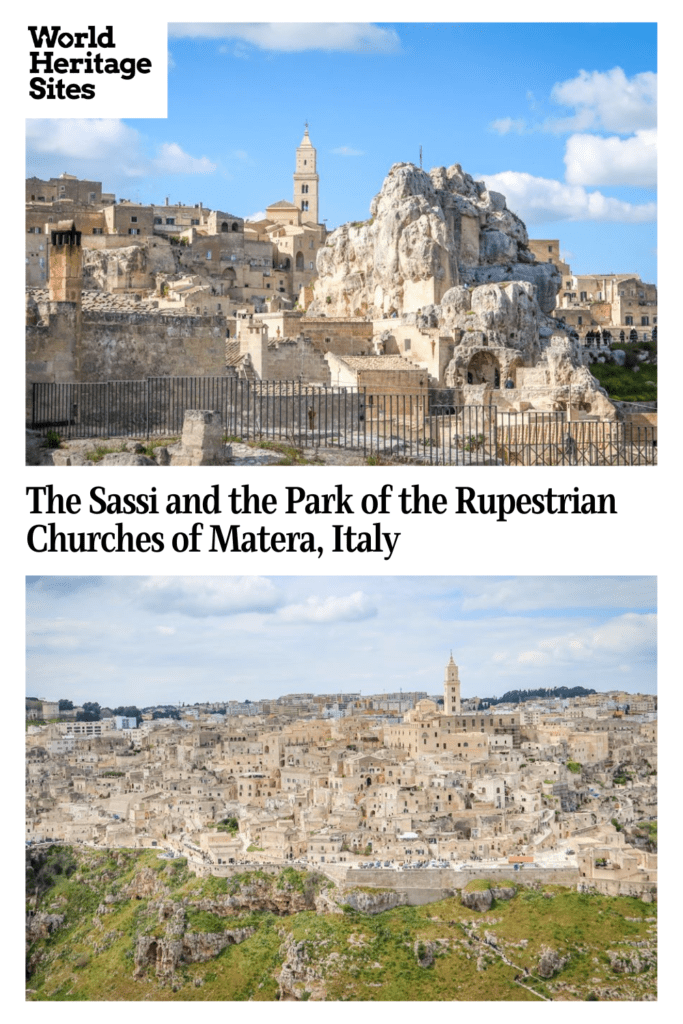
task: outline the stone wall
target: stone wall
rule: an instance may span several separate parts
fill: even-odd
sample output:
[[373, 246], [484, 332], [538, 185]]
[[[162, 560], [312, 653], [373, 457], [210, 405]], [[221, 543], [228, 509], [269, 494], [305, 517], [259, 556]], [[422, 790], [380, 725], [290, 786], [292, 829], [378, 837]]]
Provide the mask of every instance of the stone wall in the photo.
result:
[[317, 383], [331, 383], [330, 368], [323, 355], [311, 344], [308, 338], [299, 337], [295, 339], [285, 339], [267, 348], [263, 377], [269, 380], [296, 380], [300, 378], [306, 382], [313, 381]]
[[370, 354], [372, 350], [372, 342], [373, 328], [372, 322], [358, 319], [347, 319], [319, 317], [312, 318], [304, 317], [300, 323], [300, 331], [325, 353], [331, 349], [338, 355], [355, 355]]
[[399, 870], [378, 868], [365, 870], [349, 869], [346, 875], [346, 885], [356, 885], [393, 889], [407, 893], [409, 905], [420, 905], [441, 900], [457, 891], [465, 888], [470, 881], [481, 879], [491, 880], [495, 885], [501, 885], [536, 882], [573, 887], [579, 882], [580, 876], [577, 867], [556, 868], [526, 867], [516, 872], [511, 864], [508, 868], [479, 867], [463, 871], [434, 868]]
[[76, 327], [76, 307], [68, 303], [59, 303], [59, 310], [51, 310], [49, 326], [32, 325], [27, 328], [27, 382], [38, 381], [62, 382], [73, 381], [140, 380], [150, 376], [219, 375], [225, 374], [225, 317], [184, 316], [180, 317], [149, 314], [105, 313], [91, 319], [83, 314], [79, 333]]

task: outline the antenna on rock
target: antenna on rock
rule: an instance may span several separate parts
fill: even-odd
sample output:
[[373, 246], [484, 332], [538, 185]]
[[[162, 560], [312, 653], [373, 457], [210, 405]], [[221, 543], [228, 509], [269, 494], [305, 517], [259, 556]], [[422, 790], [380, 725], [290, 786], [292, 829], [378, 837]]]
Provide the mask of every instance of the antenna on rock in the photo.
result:
[[420, 169], [422, 169], [422, 144], [420, 147]]

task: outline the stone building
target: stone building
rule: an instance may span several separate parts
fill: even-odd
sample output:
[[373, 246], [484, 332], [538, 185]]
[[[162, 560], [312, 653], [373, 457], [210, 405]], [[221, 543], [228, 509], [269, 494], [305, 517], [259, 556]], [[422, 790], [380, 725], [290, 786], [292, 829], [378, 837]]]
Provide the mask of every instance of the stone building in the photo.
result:
[[205, 208], [202, 204], [141, 204], [102, 192], [102, 184], [65, 174], [56, 180], [26, 179], [26, 223], [27, 227], [26, 282], [28, 287], [42, 287], [48, 283], [51, 226], [58, 220], [72, 219], [83, 238], [85, 275], [89, 286], [113, 293], [135, 291], [158, 295], [162, 305], [185, 305], [195, 314], [227, 313], [245, 304], [251, 311], [268, 309], [270, 303], [292, 306], [315, 275], [316, 255], [326, 235], [325, 225], [318, 223], [319, 179], [316, 167], [316, 153], [307, 131], [297, 151], [293, 186], [294, 204], [284, 200], [267, 207], [265, 219], [253, 224], [230, 212]]
[[554, 314], [577, 332], [584, 342], [587, 332], [609, 330], [613, 341], [618, 341], [622, 330], [627, 341], [634, 329], [640, 341], [651, 340], [653, 328], [657, 326], [657, 285], [643, 283], [638, 274], [574, 274], [569, 265], [560, 258], [560, 240], [529, 240], [529, 247], [539, 261], [551, 262], [559, 271], [562, 278]]
[[460, 683], [459, 676], [458, 667], [455, 663], [451, 652], [449, 661], [445, 669], [444, 686], [444, 714], [451, 715], [460, 715], [461, 711]]

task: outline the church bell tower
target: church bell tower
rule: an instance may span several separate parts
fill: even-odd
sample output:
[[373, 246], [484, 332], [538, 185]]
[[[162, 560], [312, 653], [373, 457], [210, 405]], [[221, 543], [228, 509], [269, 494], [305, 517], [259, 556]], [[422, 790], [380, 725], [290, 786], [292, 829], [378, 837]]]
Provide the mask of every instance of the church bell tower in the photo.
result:
[[296, 169], [293, 177], [294, 181], [294, 193], [293, 200], [294, 204], [301, 212], [301, 223], [311, 222], [317, 224], [319, 216], [318, 203], [319, 177], [316, 171], [316, 151], [310, 140], [308, 130], [308, 124], [306, 124], [305, 132], [301, 143], [296, 152]]
[[456, 666], [451, 652], [450, 659], [445, 669], [444, 684], [444, 713], [450, 715], [461, 715], [460, 683], [457, 664]]

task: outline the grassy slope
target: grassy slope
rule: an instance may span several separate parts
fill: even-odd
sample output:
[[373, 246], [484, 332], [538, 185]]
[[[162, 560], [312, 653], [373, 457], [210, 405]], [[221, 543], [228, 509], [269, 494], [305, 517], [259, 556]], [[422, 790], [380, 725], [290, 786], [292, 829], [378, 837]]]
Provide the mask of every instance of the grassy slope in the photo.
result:
[[607, 391], [612, 400], [638, 402], [655, 401], [657, 397], [657, 387], [645, 383], [649, 380], [657, 384], [657, 365], [644, 363], [640, 365], [639, 372], [635, 373], [630, 369], [609, 363], [594, 363], [589, 366], [590, 371]]
[[[356, 913], [318, 915], [313, 911], [287, 916], [252, 911], [226, 918], [188, 908], [187, 929], [206, 932], [249, 926], [257, 929], [243, 944], [229, 946], [212, 961], [182, 966], [176, 978], [177, 989], [161, 987], [151, 971], [142, 980], [133, 979], [133, 952], [137, 933], [164, 934], [155, 912], [148, 912], [149, 899], [115, 902], [113, 911], [99, 917], [101, 928], [93, 923], [97, 906], [108, 892], [118, 892], [141, 867], [153, 867], [170, 890], [170, 899], [197, 898], [233, 892], [240, 881], [192, 877], [182, 863], [159, 860], [154, 852], [118, 851], [114, 858], [100, 852], [75, 853], [79, 867], [69, 878], [62, 873], [41, 899], [37, 910], [68, 915], [65, 926], [47, 939], [34, 942], [28, 954], [44, 953], [28, 983], [32, 1000], [273, 1000], [279, 989], [275, 977], [283, 962], [283, 943], [289, 934], [304, 945], [305, 956], [326, 990], [328, 1000], [538, 1000], [538, 994], [557, 999], [586, 999], [595, 992], [624, 1000], [655, 994], [655, 968], [639, 974], [614, 974], [606, 950], [634, 950], [627, 942], [655, 939], [654, 906], [634, 899], [584, 895], [558, 887], [548, 887], [542, 892], [523, 890], [510, 902], [499, 901], [485, 914], [464, 908], [457, 897], [422, 907], [403, 907], [372, 917]], [[554, 979], [542, 980], [535, 973], [541, 948], [547, 944], [571, 959]], [[436, 954], [432, 967], [418, 965], [413, 946], [417, 942], [434, 943]], [[493, 934], [514, 966], [506, 965], [483, 940], [485, 931]], [[271, 884], [299, 888], [302, 880], [292, 871]], [[514, 977], [527, 966], [531, 992], [514, 983]]]

